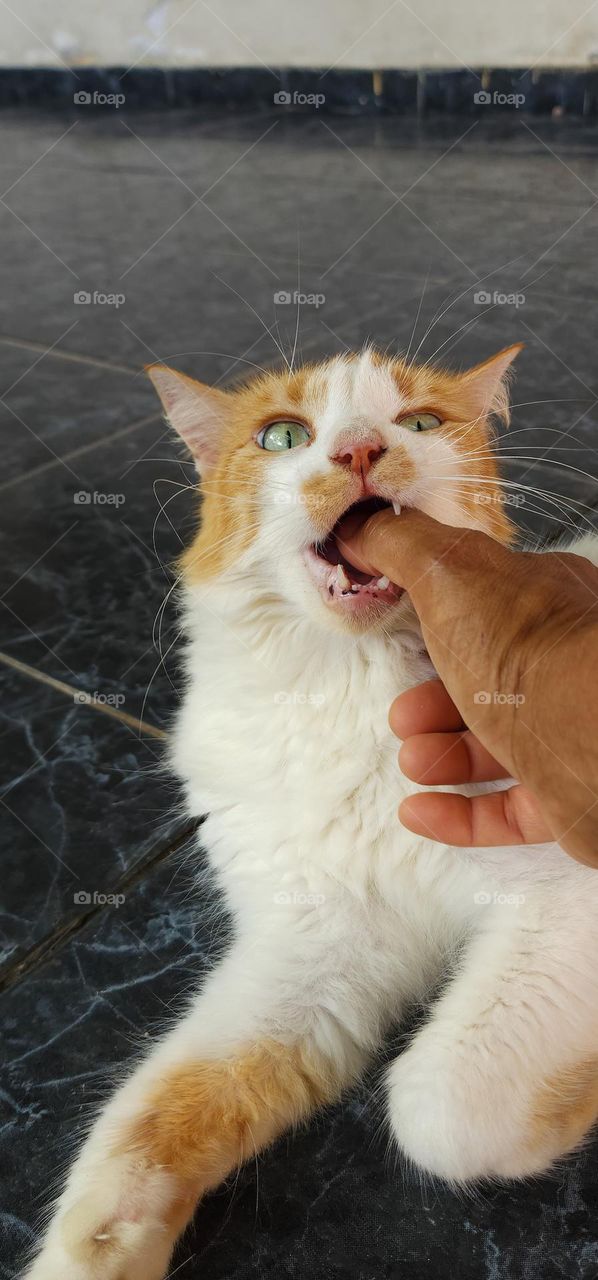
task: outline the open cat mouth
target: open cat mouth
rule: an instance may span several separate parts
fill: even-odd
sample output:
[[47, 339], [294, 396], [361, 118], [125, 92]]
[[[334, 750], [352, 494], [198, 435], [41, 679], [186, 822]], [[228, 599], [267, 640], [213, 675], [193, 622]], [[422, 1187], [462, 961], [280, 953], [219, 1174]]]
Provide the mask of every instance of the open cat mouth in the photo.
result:
[[320, 587], [325, 593], [328, 602], [355, 608], [374, 603], [395, 603], [403, 593], [402, 589], [391, 583], [387, 577], [376, 577], [363, 572], [352, 566], [345, 556], [338, 538], [339, 527], [350, 512], [359, 511], [364, 518], [391, 505], [388, 501], [375, 497], [369, 497], [349, 506], [335, 524], [323, 542], [317, 543], [308, 548], [307, 555], [308, 564]]

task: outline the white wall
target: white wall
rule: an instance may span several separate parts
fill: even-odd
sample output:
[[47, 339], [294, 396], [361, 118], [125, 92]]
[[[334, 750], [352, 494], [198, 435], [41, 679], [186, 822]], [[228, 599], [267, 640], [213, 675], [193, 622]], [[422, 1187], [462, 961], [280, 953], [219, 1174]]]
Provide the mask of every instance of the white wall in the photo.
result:
[[382, 67], [419, 67], [585, 65], [598, 60], [598, 3], [588, 9], [588, 0], [501, 0], [349, 0], [72, 0], [22, 0], [9, 10], [0, 5], [0, 65], [60, 65], [61, 59], [70, 64], [131, 65], [232, 65]]

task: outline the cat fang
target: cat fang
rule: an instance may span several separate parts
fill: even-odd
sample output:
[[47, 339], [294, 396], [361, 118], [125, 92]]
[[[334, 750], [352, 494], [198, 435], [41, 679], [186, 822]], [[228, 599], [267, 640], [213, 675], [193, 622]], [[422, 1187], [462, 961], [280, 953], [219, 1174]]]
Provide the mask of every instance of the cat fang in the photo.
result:
[[385, 576], [378, 578], [361, 573], [355, 569], [345, 560], [340, 558], [336, 564], [332, 564], [313, 547], [309, 547], [305, 556], [306, 564], [316, 584], [332, 605], [355, 609], [370, 607], [374, 604], [395, 604], [403, 593], [403, 589], [393, 583]]
[[387, 576], [379, 576], [360, 571], [348, 561], [342, 550], [343, 542], [339, 536], [343, 520], [350, 511], [362, 510], [364, 516], [373, 511], [392, 505], [396, 515], [402, 510], [398, 502], [391, 503], [374, 495], [350, 505], [333, 527], [323, 541], [312, 544], [306, 549], [305, 560], [308, 571], [328, 604], [356, 611], [374, 606], [396, 604], [404, 593], [401, 587], [391, 582]]

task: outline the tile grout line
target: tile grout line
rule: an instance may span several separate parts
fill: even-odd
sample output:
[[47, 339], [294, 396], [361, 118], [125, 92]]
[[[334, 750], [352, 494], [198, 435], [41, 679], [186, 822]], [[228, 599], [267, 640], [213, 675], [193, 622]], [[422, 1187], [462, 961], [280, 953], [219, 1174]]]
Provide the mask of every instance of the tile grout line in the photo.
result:
[[108, 716], [134, 729], [140, 734], [145, 734], [165, 741], [168, 736], [166, 731], [107, 704], [95, 702], [90, 694], [70, 684], [52, 677], [0, 650], [0, 662], [19, 672], [20, 674], [44, 684], [68, 696], [75, 705], [86, 706], [95, 711]]
[[[94, 921], [104, 912], [110, 904], [95, 904], [90, 910], [82, 913], [63, 926], [57, 925], [55, 929], [7, 968], [0, 976], [0, 993], [10, 989], [39, 968], [42, 963], [49, 958], [85, 928], [90, 921]], [[114, 889], [115, 893], [134, 888], [141, 882], [143, 878], [180, 849], [191, 835], [195, 834], [201, 825], [201, 819], [186, 827], [163, 848], [133, 866], [116, 884]]]
[[135, 431], [153, 422], [160, 422], [164, 415], [158, 411], [134, 422], [86, 445], [81, 446], [36, 467], [0, 485], [0, 492], [7, 491], [55, 468], [60, 465], [85, 455], [100, 447], [125, 437]]
[[31, 340], [24, 339], [10, 335], [0, 334], [0, 343], [33, 351], [44, 352], [50, 357], [97, 367], [108, 370], [129, 374], [137, 377], [143, 370], [132, 365], [124, 365], [75, 352], [71, 352], [58, 349], [48, 352], [47, 345]]

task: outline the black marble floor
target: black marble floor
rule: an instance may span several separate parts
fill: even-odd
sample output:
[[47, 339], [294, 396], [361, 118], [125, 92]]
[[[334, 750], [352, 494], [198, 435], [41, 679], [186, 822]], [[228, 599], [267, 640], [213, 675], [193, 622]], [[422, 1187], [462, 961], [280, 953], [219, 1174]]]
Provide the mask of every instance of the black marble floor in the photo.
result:
[[[1, 420], [4, 464], [0, 477], [2, 791], [0, 1017], [3, 1033], [0, 1140], [0, 1278], [15, 1278], [86, 1115], [107, 1092], [113, 1071], [156, 1033], [191, 982], [200, 980], [219, 943], [208, 898], [189, 891], [189, 829], [180, 814], [176, 787], [163, 768], [165, 731], [178, 699], [177, 618], [171, 601], [172, 563], [194, 523], [193, 470], [165, 430], [141, 365], [158, 357], [208, 381], [227, 381], [292, 349], [297, 312], [278, 293], [324, 294], [324, 301], [300, 306], [298, 351], [311, 358], [371, 340], [465, 365], [521, 339], [512, 428], [500, 444], [516, 501], [510, 509], [532, 539], [594, 524], [598, 507], [598, 413], [596, 251], [598, 220], [598, 130], [584, 125], [521, 121], [515, 113], [470, 127], [458, 118], [431, 123], [346, 117], [93, 113], [86, 116], [3, 114], [0, 124], [0, 227], [3, 287], [0, 297]], [[365, 1085], [301, 1134], [284, 1141], [204, 1204], [175, 1261], [184, 1280], [330, 1279], [365, 1280], [455, 1276], [489, 1280], [589, 1280], [598, 1276], [598, 1147], [594, 1144], [550, 1177], [463, 1197], [388, 1164], [370, 1087]]]

